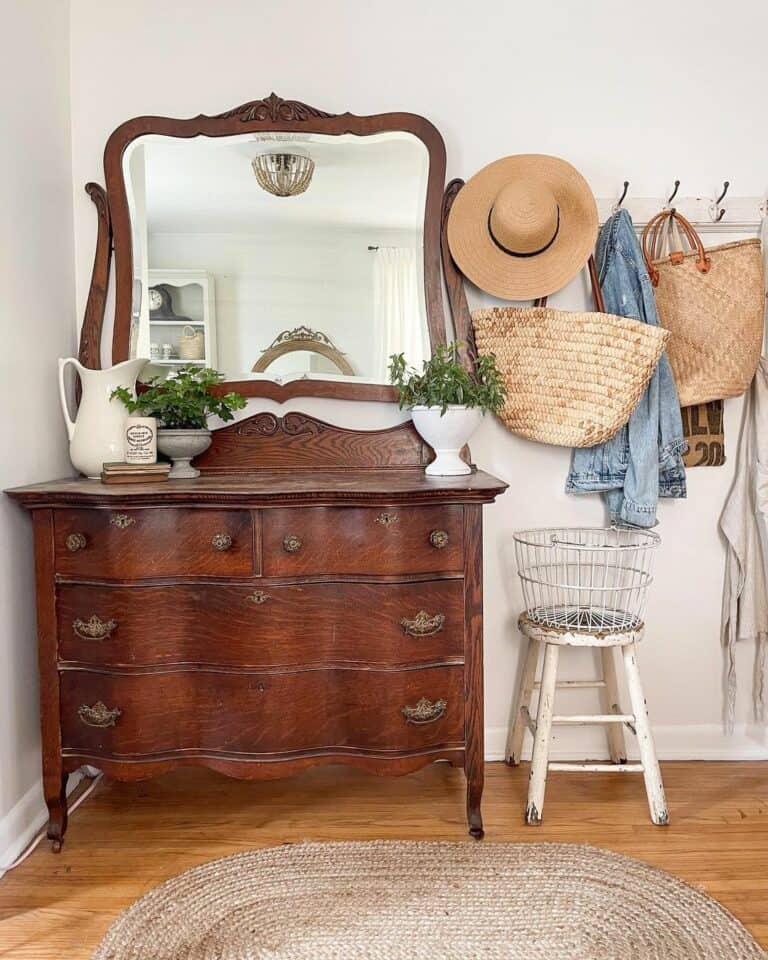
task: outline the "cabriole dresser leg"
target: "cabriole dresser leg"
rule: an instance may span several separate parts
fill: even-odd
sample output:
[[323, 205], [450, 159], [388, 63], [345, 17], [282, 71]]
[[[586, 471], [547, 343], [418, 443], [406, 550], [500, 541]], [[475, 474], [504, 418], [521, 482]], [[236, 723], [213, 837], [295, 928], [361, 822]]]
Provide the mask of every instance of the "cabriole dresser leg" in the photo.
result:
[[478, 840], [482, 839], [484, 835], [481, 807], [481, 803], [484, 779], [483, 775], [482, 758], [478, 770], [476, 767], [473, 771], [467, 770], [467, 819], [469, 826], [469, 835]]
[[47, 836], [52, 842], [52, 850], [56, 853], [61, 851], [68, 820], [66, 788], [69, 774], [59, 772], [44, 776], [44, 795], [49, 814], [49, 818], [47, 830]]

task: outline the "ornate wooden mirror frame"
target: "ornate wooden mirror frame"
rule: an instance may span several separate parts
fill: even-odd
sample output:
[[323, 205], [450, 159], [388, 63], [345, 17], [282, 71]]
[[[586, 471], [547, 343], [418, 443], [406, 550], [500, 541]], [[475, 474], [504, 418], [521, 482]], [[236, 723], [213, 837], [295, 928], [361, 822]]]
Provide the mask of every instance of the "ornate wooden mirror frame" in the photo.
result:
[[[262, 132], [297, 132], [339, 135], [347, 133], [363, 136], [392, 131], [409, 132], [422, 141], [428, 151], [429, 167], [425, 204], [423, 248], [426, 315], [432, 348], [445, 341], [445, 317], [443, 312], [440, 263], [441, 215], [446, 163], [444, 142], [438, 130], [427, 119], [414, 114], [397, 112], [360, 117], [349, 113], [334, 115], [294, 100], [284, 100], [273, 93], [267, 99], [250, 101], [216, 116], [201, 115], [188, 119], [148, 116], [134, 118], [118, 126], [107, 141], [104, 154], [106, 191], [92, 182], [85, 187], [97, 207], [99, 222], [96, 256], [81, 337], [80, 360], [88, 367], [99, 367], [101, 335], [110, 269], [110, 249], [115, 251], [115, 309], [112, 349], [112, 363], [128, 359], [133, 291], [132, 237], [127, 195], [122, 166], [123, 153], [131, 142], [146, 133], [180, 138], [213, 137]], [[225, 386], [250, 397], [267, 397], [280, 401], [299, 396], [388, 401], [396, 399], [395, 389], [387, 385], [319, 380], [298, 380], [285, 384], [256, 379], [230, 382]]]

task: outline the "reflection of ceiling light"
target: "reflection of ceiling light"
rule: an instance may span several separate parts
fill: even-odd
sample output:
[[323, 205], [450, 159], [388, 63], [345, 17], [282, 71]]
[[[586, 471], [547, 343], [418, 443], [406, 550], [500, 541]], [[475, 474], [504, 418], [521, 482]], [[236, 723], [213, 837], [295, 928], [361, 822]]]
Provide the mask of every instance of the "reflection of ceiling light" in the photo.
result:
[[280, 197], [295, 196], [305, 192], [311, 182], [315, 165], [313, 160], [308, 156], [292, 152], [271, 152], [260, 154], [252, 160], [252, 167], [259, 185], [270, 194]]

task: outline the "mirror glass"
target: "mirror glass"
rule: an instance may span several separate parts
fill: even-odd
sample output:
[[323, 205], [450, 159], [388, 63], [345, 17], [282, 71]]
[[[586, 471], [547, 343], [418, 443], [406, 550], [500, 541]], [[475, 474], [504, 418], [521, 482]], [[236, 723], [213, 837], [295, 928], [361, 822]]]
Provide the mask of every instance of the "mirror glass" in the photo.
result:
[[131, 220], [134, 282], [131, 355], [152, 357], [151, 374], [167, 373], [182, 363], [199, 363], [219, 369], [230, 380], [260, 378], [284, 382], [303, 377], [386, 384], [389, 354], [402, 352], [417, 367], [430, 354], [423, 278], [423, 235], [429, 156], [424, 142], [408, 132], [387, 132], [369, 136], [277, 133], [185, 139], [146, 134], [132, 142], [123, 154], [123, 170]]

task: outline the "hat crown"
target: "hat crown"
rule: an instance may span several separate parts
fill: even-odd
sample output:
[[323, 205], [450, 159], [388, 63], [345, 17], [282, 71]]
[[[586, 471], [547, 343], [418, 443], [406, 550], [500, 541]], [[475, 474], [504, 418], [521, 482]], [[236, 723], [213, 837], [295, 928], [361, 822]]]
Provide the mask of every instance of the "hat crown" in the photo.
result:
[[553, 240], [558, 230], [559, 214], [557, 200], [547, 184], [533, 180], [515, 179], [504, 185], [496, 195], [489, 215], [489, 228], [496, 243], [512, 254], [531, 255], [546, 248]]

